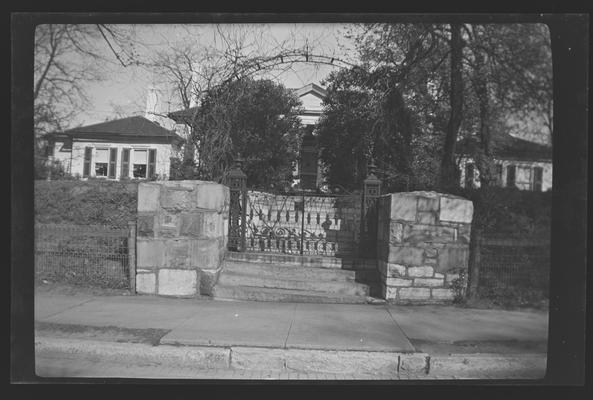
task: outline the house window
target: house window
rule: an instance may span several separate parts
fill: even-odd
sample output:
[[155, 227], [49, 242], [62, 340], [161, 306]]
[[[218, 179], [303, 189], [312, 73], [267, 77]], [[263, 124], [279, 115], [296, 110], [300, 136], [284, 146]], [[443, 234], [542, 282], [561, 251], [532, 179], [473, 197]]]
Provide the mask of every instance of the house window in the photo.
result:
[[507, 179], [506, 186], [509, 187], [515, 187], [515, 175], [516, 169], [515, 165], [508, 165], [507, 168]]
[[496, 167], [496, 178], [499, 186], [502, 186], [503, 172], [503, 168], [502, 164], [496, 164], [495, 169]]
[[521, 166], [517, 168], [515, 182], [517, 187], [523, 190], [532, 190], [532, 168], [529, 166]]
[[536, 191], [542, 191], [543, 172], [543, 168], [541, 167], [534, 167], [533, 172], [533, 190]]
[[109, 149], [96, 149], [95, 160], [95, 176], [100, 177], [107, 177], [108, 173], [109, 155]]
[[147, 150], [134, 150], [133, 155], [133, 174], [134, 178], [146, 178], [148, 153]]
[[468, 188], [474, 188], [474, 168], [475, 168], [473, 163], [467, 163], [465, 167], [465, 187]]

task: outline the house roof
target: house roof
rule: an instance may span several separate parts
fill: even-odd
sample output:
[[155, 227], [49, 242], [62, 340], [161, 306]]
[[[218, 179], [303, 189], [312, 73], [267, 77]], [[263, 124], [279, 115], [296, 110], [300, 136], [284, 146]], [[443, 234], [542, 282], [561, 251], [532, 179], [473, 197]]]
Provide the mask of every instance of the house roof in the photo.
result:
[[297, 96], [301, 97], [309, 93], [311, 93], [322, 99], [326, 97], [327, 93], [326, 89], [323, 88], [313, 83], [310, 83], [300, 88], [294, 89], [290, 89], [294, 91]]
[[88, 137], [112, 136], [127, 137], [158, 138], [168, 138], [174, 140], [183, 140], [175, 132], [162, 127], [158, 124], [147, 119], [141, 116], [133, 116], [80, 127], [69, 129], [62, 132], [54, 132], [49, 136], [69, 136], [81, 138]]
[[[535, 161], [536, 160], [552, 160], [552, 146], [541, 144], [511, 136], [507, 134], [501, 137], [497, 137], [493, 139], [492, 151], [494, 156], [498, 158], [508, 159], [527, 160]], [[456, 153], [461, 154], [473, 154], [478, 144], [477, 139], [472, 137], [460, 140], [457, 144]]]
[[[292, 91], [299, 97], [301, 97], [309, 93], [311, 93], [322, 99], [327, 96], [327, 91], [323, 88], [313, 83], [312, 83], [299, 88], [288, 89]], [[178, 123], [190, 123], [198, 109], [198, 107], [196, 106], [190, 108], [176, 111], [169, 113], [167, 116], [173, 120]], [[311, 115], [317, 115], [323, 112], [319, 110], [307, 110], [304, 114]]]

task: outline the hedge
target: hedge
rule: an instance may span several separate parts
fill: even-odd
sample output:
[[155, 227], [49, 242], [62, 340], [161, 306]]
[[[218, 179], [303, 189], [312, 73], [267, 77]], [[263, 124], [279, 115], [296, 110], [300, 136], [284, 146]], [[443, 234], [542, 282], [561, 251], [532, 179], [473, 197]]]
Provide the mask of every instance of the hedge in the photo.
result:
[[40, 223], [54, 223], [84, 225], [106, 225], [120, 227], [126, 226], [129, 221], [135, 221], [137, 213], [137, 204], [138, 182], [129, 182], [94, 180], [83, 181], [77, 180], [65, 180], [61, 181], [36, 181], [34, 186], [35, 194], [35, 222]]

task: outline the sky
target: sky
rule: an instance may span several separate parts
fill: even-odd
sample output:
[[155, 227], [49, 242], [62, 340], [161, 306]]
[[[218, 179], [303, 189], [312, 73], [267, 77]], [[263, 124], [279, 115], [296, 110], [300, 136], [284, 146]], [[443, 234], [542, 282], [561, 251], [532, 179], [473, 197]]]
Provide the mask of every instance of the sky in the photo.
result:
[[[86, 125], [101, 122], [123, 115], [143, 115], [149, 86], [154, 86], [158, 89], [163, 105], [161, 111], [168, 112], [178, 109], [171, 103], [168, 87], [159, 82], [159, 77], [143, 68], [131, 66], [124, 67], [117, 63], [105, 43], [96, 43], [103, 53], [114, 60], [104, 72], [105, 79], [100, 82], [86, 84], [90, 102], [89, 110], [79, 114], [71, 126]], [[238, 38], [243, 38], [249, 43], [257, 43], [264, 51], [272, 49], [284, 42], [289, 45], [301, 46], [307, 41], [318, 53], [331, 56], [337, 56], [351, 60], [353, 56], [352, 43], [344, 37], [345, 24], [251, 24], [242, 26], [223, 24], [219, 26], [222, 31], [233, 34]], [[154, 25], [119, 25], [123, 29], [133, 31], [138, 42], [132, 46], [138, 58], [148, 59], [157, 53], [190, 43], [200, 47], [212, 47], [220, 49], [223, 45], [214, 24], [179, 25]], [[318, 83], [336, 67], [324, 65], [299, 63], [290, 71], [268, 77], [275, 79], [289, 88], [298, 88], [310, 83]]]

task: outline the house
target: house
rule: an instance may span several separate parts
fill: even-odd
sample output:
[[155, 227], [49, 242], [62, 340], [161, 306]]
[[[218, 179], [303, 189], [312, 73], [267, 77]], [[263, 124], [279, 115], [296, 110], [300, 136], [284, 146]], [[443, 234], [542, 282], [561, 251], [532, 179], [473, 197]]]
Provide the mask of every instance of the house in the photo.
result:
[[[522, 190], [545, 191], [552, 189], [552, 147], [515, 137], [507, 134], [494, 141], [492, 151], [495, 164], [498, 184], [505, 187], [516, 187]], [[459, 157], [460, 183], [461, 187], [480, 187], [479, 172], [471, 155], [475, 153], [477, 142], [475, 138], [464, 138], [457, 143], [457, 153]]]
[[182, 140], [177, 134], [142, 116], [134, 116], [123, 118], [52, 133], [46, 135], [49, 145], [49, 157], [53, 162], [60, 163], [66, 172], [73, 176], [100, 178], [117, 180], [122, 179], [168, 179], [170, 171], [170, 158], [177, 152]]
[[[317, 140], [315, 136], [315, 126], [323, 112], [323, 107], [322, 103], [327, 93], [325, 89], [312, 83], [296, 89], [291, 89], [301, 101], [303, 106], [303, 111], [298, 116], [305, 130], [305, 134], [301, 149], [300, 162], [295, 165], [294, 176], [295, 180], [301, 179], [303, 188], [314, 189], [320, 186], [322, 181], [321, 167], [318, 158], [318, 153]], [[175, 123], [190, 126], [199, 107], [195, 106], [190, 108], [169, 113], [168, 115]]]

